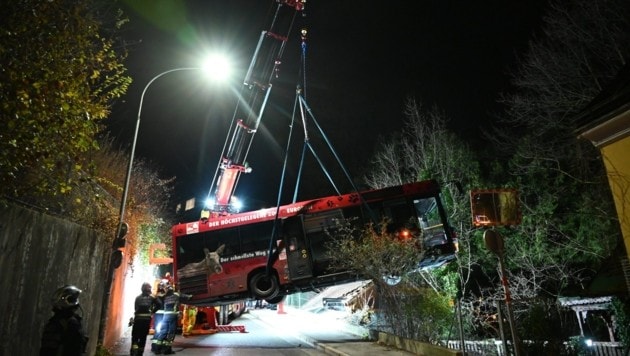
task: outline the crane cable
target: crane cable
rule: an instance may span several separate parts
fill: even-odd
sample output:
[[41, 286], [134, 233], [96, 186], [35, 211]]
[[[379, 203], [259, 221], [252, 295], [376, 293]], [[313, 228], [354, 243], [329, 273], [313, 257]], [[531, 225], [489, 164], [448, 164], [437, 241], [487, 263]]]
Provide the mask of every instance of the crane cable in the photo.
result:
[[[301, 116], [304, 132], [304, 141], [292, 203], [296, 203], [306, 152], [306, 148], [308, 147], [321, 168], [338, 195], [342, 195], [341, 194], [332, 177], [315, 151], [309, 140], [306, 118], [306, 114], [308, 114], [342, 170], [349, 182], [355, 192], [360, 193], [348, 171], [322, 128], [317, 121], [305, 99], [306, 81], [306, 39], [307, 31], [304, 27], [301, 31], [301, 69], [302, 85], [298, 84], [296, 90], [296, 94], [285, 152], [282, 171], [279, 184], [277, 197], [275, 217], [270, 238], [268, 249], [266, 269], [266, 277], [271, 278], [272, 265], [277, 259], [281, 250], [285, 246], [276, 246], [277, 236], [280, 229], [280, 209], [290, 147], [293, 135], [293, 130], [295, 126], [298, 108]], [[363, 198], [359, 193], [359, 198], [364, 206], [369, 217], [376, 223], [376, 218], [373, 212]]]
[[[275, 217], [268, 248], [267, 260], [265, 277], [270, 278], [273, 263], [276, 261], [283, 246], [275, 246], [275, 241], [277, 241], [277, 236], [280, 229], [279, 224], [280, 223], [279, 214], [287, 168], [290, 148], [293, 136], [293, 130], [295, 127], [297, 110], [301, 107], [299, 100], [301, 94], [303, 93], [306, 81], [306, 37], [307, 31], [304, 27], [301, 31], [301, 67], [302, 85], [298, 84], [296, 90], [296, 94], [291, 117], [291, 122], [289, 126], [289, 133], [285, 150], [281, 176], [278, 189]], [[300, 173], [302, 165], [300, 163]], [[300, 78], [300, 72], [297, 77]], [[299, 181], [299, 174], [298, 175], [298, 183]], [[302, 156], [302, 162], [304, 157]]]

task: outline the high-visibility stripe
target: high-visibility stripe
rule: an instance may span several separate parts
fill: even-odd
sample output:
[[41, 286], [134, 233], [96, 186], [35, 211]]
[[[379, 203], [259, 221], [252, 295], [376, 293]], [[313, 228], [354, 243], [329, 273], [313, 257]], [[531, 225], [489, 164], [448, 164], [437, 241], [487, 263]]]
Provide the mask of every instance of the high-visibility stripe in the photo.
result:
[[222, 332], [226, 332], [237, 331], [242, 333], [246, 333], [245, 326], [241, 325], [217, 325], [216, 328], [217, 331]]

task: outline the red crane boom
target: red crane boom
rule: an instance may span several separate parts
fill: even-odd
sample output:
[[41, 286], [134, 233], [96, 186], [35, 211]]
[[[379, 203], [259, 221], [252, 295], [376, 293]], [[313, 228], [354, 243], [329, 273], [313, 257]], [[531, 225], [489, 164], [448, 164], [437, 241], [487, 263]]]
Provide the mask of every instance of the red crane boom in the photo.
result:
[[201, 218], [205, 218], [233, 213], [232, 199], [241, 173], [248, 173], [252, 170], [246, 160], [254, 137], [265, 111], [265, 106], [270, 95], [274, 79], [278, 78], [282, 55], [296, 16], [304, 9], [305, 0], [277, 0], [277, 5], [273, 19], [268, 29], [262, 31], [248, 70], [244, 79], [243, 85], [231, 127], [218, 164], [208, 195], [209, 200], [214, 202], [205, 207], [202, 211]]

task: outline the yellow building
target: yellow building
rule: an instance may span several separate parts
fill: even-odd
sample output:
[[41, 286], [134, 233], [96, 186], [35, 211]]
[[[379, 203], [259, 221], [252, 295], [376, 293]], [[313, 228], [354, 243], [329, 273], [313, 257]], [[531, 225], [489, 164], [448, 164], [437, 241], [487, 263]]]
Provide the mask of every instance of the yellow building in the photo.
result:
[[593, 100], [577, 118], [579, 127], [576, 132], [579, 138], [588, 140], [599, 149], [606, 169], [609, 183], [614, 200], [626, 251], [626, 257], [622, 262], [627, 285], [630, 292], [630, 266], [629, 262], [630, 242], [630, 65], [620, 71], [615, 81]]

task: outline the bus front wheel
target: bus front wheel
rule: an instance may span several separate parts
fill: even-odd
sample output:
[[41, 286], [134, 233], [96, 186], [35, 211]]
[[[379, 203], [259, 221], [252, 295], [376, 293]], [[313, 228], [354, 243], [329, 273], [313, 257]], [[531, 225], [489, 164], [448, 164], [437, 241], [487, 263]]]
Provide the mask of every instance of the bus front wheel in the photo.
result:
[[270, 304], [277, 304], [281, 302], [285, 299], [285, 296], [283, 295], [278, 295], [272, 298], [269, 298], [265, 299], [266, 302]]
[[271, 275], [267, 276], [263, 271], [254, 275], [251, 279], [249, 285], [250, 285], [250, 289], [255, 296], [261, 299], [268, 299], [273, 298], [277, 296], [279, 292], [279, 285], [276, 275]]

